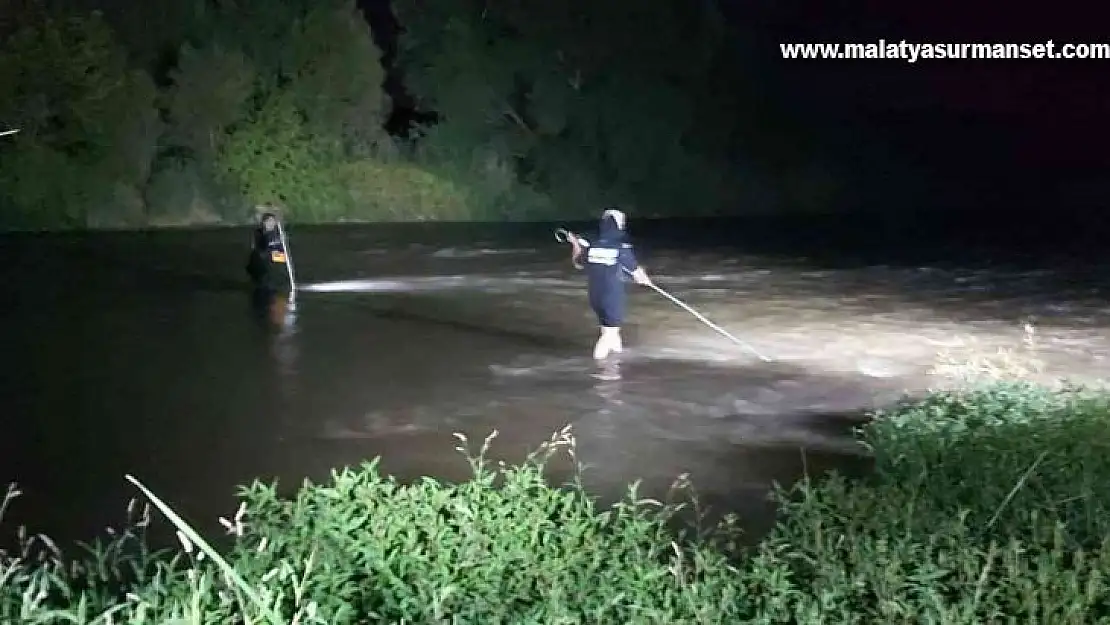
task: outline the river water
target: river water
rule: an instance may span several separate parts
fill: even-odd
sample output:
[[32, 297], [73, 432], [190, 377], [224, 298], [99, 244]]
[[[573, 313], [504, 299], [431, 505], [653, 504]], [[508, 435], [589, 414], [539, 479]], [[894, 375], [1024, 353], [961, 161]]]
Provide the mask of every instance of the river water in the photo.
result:
[[[943, 351], [953, 363], [1011, 348], [1055, 374], [1098, 378], [1110, 352], [1110, 311], [1102, 263], [1063, 255], [1003, 256], [959, 246], [912, 254], [899, 244], [878, 248], [784, 236], [776, 243], [752, 230], [742, 246], [722, 235], [721, 225], [686, 228], [657, 224], [637, 232], [641, 258], [658, 284], [773, 359], [762, 363], [650, 289], [632, 286], [631, 315], [621, 362], [599, 367], [589, 358], [596, 327], [585, 302], [584, 283], [546, 225], [510, 227], [362, 227], [294, 228], [290, 235], [301, 291], [294, 306], [253, 307], [244, 284], [246, 230], [7, 237], [0, 256], [6, 294], [0, 305], [4, 432], [0, 446], [0, 478], [18, 482], [23, 493], [4, 525], [23, 523], [62, 540], [85, 539], [123, 520], [127, 501], [136, 494], [122, 477], [131, 472], [204, 530], [215, 531], [217, 516], [232, 513], [234, 486], [258, 477], [292, 488], [305, 478], [324, 479], [332, 469], [380, 456], [382, 469], [407, 480], [423, 475], [457, 480], [467, 473], [452, 433], [461, 432], [476, 442], [497, 429], [492, 454], [513, 461], [569, 424], [589, 488], [605, 500], [620, 495], [627, 483], [641, 478], [646, 493], [659, 496], [680, 474], [687, 474], [708, 506], [742, 513], [756, 530], [770, 522], [768, 485], [829, 468], [852, 470], [865, 462], [848, 436], [865, 411], [939, 381], [929, 373]], [[1036, 327], [1033, 349], [1023, 342], [1026, 321]]]

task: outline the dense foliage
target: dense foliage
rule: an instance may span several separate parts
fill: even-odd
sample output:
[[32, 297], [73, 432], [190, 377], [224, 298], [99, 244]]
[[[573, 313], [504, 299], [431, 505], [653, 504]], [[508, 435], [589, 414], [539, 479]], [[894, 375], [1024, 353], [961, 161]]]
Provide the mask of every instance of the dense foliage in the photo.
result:
[[762, 90], [744, 82], [740, 58], [711, 2], [676, 0], [588, 2], [396, 0], [393, 5], [403, 30], [385, 47], [397, 50], [395, 65], [411, 96], [436, 118], [400, 139], [382, 130], [394, 106], [383, 90], [382, 54], [354, 0], [175, 0], [138, 4], [112, 0], [12, 0], [0, 24], [0, 128], [21, 128], [21, 134], [0, 138], [0, 228], [126, 227], [244, 220], [255, 203], [275, 202], [297, 221], [522, 219], [594, 215], [602, 204], [619, 203], [637, 215], [695, 215], [731, 210], [774, 210], [782, 201], [801, 209], [822, 208], [835, 193], [825, 172], [809, 170], [797, 133], [755, 146]]
[[172, 2], [116, 10], [107, 2], [103, 10], [45, 7], [35, 1], [19, 5], [20, 14], [0, 44], [0, 121], [22, 131], [0, 146], [0, 199], [5, 203], [3, 226], [22, 228], [120, 226], [244, 219], [251, 204], [272, 201], [283, 204], [295, 219], [326, 220], [355, 210], [340, 177], [346, 166], [391, 153], [380, 122], [388, 107], [381, 89], [383, 71], [367, 25], [351, 1], [333, 0], [319, 3], [285, 2], [266, 7], [250, 2]]
[[942, 623], [1027, 622], [1076, 624], [1110, 620], [1110, 495], [1102, 488], [1110, 477], [1110, 397], [1104, 392], [1005, 384], [974, 391], [942, 392], [883, 413], [861, 432], [862, 441], [874, 451], [876, 470], [863, 481], [817, 476], [781, 493], [782, 521], [758, 546], [745, 551], [736, 539], [734, 518], [704, 533], [675, 537], [665, 523], [676, 508], [630, 497], [612, 508], [600, 509], [579, 487], [553, 488], [543, 479], [543, 462], [565, 448], [561, 437], [519, 468], [489, 464], [481, 453], [473, 454], [474, 479], [454, 486], [427, 480], [406, 486], [379, 474], [373, 465], [336, 474], [331, 483], [304, 486], [293, 500], [279, 500], [269, 486], [256, 484], [244, 490], [241, 514], [227, 524], [238, 538], [223, 558], [181, 523], [186, 548], [171, 559], [150, 555], [121, 538], [100, 547], [78, 567], [66, 567], [51, 557], [36, 559], [34, 549], [0, 558], [0, 621], [28, 623], [625, 623]]
[[429, 161], [447, 167], [466, 165], [468, 174], [482, 181], [491, 194], [517, 207], [510, 181], [518, 181], [540, 194], [532, 200], [580, 207], [616, 202], [650, 213], [671, 211], [677, 206], [692, 214], [735, 202], [732, 172], [724, 159], [740, 120], [737, 110], [720, 111], [730, 85], [713, 85], [729, 80], [719, 71], [727, 62], [720, 21], [709, 3], [669, 0], [603, 3], [575, 0], [569, 3], [399, 0], [393, 4], [408, 34], [402, 38], [399, 60], [415, 96], [441, 116], [444, 122], [426, 131], [419, 148]]

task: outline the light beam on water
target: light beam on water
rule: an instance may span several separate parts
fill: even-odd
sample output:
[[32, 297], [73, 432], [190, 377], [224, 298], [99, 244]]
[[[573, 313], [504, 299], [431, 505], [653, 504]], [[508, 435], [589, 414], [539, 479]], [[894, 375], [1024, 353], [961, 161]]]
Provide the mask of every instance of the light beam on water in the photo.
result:
[[526, 273], [513, 276], [469, 275], [418, 277], [401, 277], [385, 279], [366, 279], [320, 282], [299, 286], [300, 291], [323, 293], [392, 293], [457, 289], [487, 289], [553, 287], [581, 286], [582, 284], [559, 278], [545, 278]]

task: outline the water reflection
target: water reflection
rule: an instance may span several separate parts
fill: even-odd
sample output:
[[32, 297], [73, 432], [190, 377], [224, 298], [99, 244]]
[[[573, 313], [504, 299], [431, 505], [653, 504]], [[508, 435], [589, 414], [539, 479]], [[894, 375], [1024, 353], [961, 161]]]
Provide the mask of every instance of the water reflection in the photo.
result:
[[265, 289], [253, 289], [250, 298], [252, 310], [256, 319], [265, 329], [275, 332], [279, 338], [286, 338], [296, 333], [297, 309], [295, 293], [283, 293]]
[[288, 298], [278, 297], [271, 306], [270, 319], [277, 331], [271, 344], [271, 353], [282, 379], [282, 387], [292, 390], [297, 380], [297, 364], [299, 352], [297, 337], [298, 332], [297, 323], [297, 307], [294, 294], [290, 294]]
[[[281, 431], [288, 431], [288, 420], [292, 419], [300, 384], [298, 361], [300, 354], [298, 330], [298, 311], [295, 292], [284, 293], [263, 289], [255, 289], [250, 296], [255, 319], [267, 337], [267, 352], [271, 370], [275, 375], [269, 390], [263, 392], [274, 400], [270, 408], [271, 416], [286, 425]], [[279, 440], [284, 439], [283, 435], [278, 433]]]
[[611, 389], [618, 388], [620, 384], [613, 384], [613, 382], [619, 382], [621, 379], [620, 361], [616, 359], [604, 361], [598, 364], [598, 371], [594, 373], [594, 377], [601, 382], [594, 387], [599, 390], [599, 395], [603, 392], [607, 395], [613, 392]]
[[[27, 252], [0, 308], [9, 331], [0, 341], [9, 366], [0, 377], [12, 431], [0, 440], [0, 477], [24, 482], [39, 508], [28, 520], [34, 528], [86, 539], [103, 518], [116, 519], [127, 499], [110, 490], [126, 471], [138, 475], [202, 523], [227, 513], [234, 484], [276, 474], [288, 485], [381, 455], [384, 469], [405, 479], [466, 476], [450, 433], [461, 430], [477, 441], [496, 428], [505, 460], [515, 460], [570, 422], [594, 493], [618, 495], [634, 479], [662, 489], [687, 472], [701, 491], [746, 504], [760, 499], [769, 480], [796, 478], [804, 451], [810, 470], [821, 452], [835, 465], [856, 448], [846, 436], [859, 409], [889, 399], [933, 362], [940, 342], [968, 334], [981, 340], [983, 351], [1021, 343], [1014, 318], [1029, 311], [1039, 314], [1037, 351], [1061, 373], [1110, 361], [1110, 311], [1098, 284], [1006, 270], [885, 267], [822, 268], [795, 261], [653, 249], [650, 262], [660, 283], [724, 328], [769, 349], [777, 363], [759, 363], [650, 290], [630, 291], [629, 351], [597, 366], [588, 355], [596, 332], [586, 305], [583, 278], [566, 267], [562, 250], [530, 255], [433, 254], [444, 246], [392, 246], [390, 254], [368, 256], [371, 242], [352, 229], [298, 242], [299, 269], [312, 292], [296, 301], [274, 293], [251, 293], [252, 313], [243, 310], [246, 286], [235, 268], [219, 266], [242, 242], [236, 233], [97, 244], [98, 262], [48, 249]], [[77, 262], [88, 268], [79, 283], [58, 285], [58, 271]], [[154, 270], [144, 259], [164, 259]]]

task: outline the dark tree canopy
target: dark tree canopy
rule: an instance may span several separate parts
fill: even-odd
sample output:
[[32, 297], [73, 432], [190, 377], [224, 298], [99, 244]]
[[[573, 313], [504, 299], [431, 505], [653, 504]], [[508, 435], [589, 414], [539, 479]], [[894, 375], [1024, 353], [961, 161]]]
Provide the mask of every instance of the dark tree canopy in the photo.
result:
[[[504, 203], [504, 211], [557, 208], [557, 212], [594, 213], [600, 203], [618, 203], [645, 214], [714, 212], [736, 201], [736, 189], [727, 156], [737, 138], [736, 112], [721, 107], [712, 97], [715, 90], [727, 99], [732, 85], [716, 70], [727, 64], [728, 50], [723, 44], [722, 25], [711, 4], [679, 0], [549, 3], [540, 1], [398, 0], [393, 5], [404, 28], [398, 60], [409, 88], [421, 104], [440, 114], [441, 122], [424, 132], [418, 150], [429, 163], [452, 169], [461, 167], [490, 190], [490, 201]], [[540, 205], [524, 207], [502, 178], [527, 188], [526, 197]]]
[[763, 128], [774, 126], [759, 82], [752, 79], [713, 1], [668, 0], [552, 3], [534, 0], [395, 0], [392, 7], [402, 28], [396, 42], [396, 71], [419, 108], [436, 115], [400, 140], [382, 130], [393, 103], [383, 89], [386, 72], [368, 24], [352, 0], [178, 0], [137, 4], [114, 0], [7, 0], [0, 34], [0, 124], [24, 131], [0, 140], [0, 227], [37, 228], [156, 225], [243, 220], [257, 202], [276, 202], [294, 219], [309, 221], [425, 219], [524, 219], [594, 215], [603, 204], [619, 204], [636, 215], [689, 215], [776, 210], [782, 203], [818, 207], [836, 192], [828, 172], [811, 168], [802, 136], [769, 141]]

